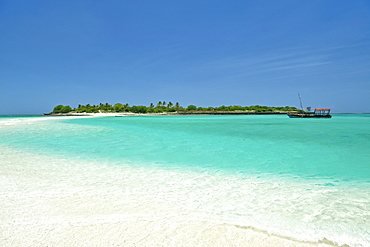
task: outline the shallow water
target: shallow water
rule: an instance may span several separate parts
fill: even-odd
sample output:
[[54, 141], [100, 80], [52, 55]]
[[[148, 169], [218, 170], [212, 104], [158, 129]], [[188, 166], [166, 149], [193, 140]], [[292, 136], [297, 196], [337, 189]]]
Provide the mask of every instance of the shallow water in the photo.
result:
[[[92, 190], [107, 186], [123, 196], [131, 195], [130, 200], [140, 200], [136, 205], [160, 204], [162, 210], [174, 213], [168, 221], [181, 221], [190, 218], [237, 226], [241, 229], [256, 229], [269, 235], [310, 242], [327, 241], [340, 245], [361, 246], [370, 246], [370, 153], [370, 117], [366, 115], [336, 115], [331, 119], [290, 119], [285, 116], [186, 116], [110, 117], [70, 119], [54, 119], [50, 121], [39, 121], [33, 118], [5, 118], [0, 120], [0, 145], [11, 153], [16, 150], [42, 157], [33, 167], [30, 163], [27, 169], [47, 169], [50, 158], [67, 160], [75, 164], [83, 164], [87, 161], [91, 162], [83, 168], [77, 165], [66, 168], [84, 171], [90, 175], [85, 178]], [[16, 156], [9, 154], [8, 159], [3, 159], [2, 165], [11, 163]], [[118, 180], [116, 174], [126, 174], [124, 181]], [[49, 193], [59, 193], [53, 189]]]

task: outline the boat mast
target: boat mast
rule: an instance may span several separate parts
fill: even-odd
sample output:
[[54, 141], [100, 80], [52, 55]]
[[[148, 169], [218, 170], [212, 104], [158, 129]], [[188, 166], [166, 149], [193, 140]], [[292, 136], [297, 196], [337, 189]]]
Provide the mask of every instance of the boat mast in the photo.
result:
[[300, 102], [300, 106], [303, 112], [303, 107], [301, 99], [300, 93], [298, 93], [299, 100]]

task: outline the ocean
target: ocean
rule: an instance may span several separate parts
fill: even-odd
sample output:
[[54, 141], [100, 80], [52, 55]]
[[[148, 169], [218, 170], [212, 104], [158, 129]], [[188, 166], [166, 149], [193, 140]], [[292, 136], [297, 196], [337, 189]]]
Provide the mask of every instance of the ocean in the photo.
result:
[[8, 213], [0, 216], [0, 246], [130, 246], [366, 246], [370, 245], [370, 114], [336, 114], [330, 119], [292, 119], [282, 115], [228, 116], [135, 116], [113, 117], [0, 117], [0, 166], [1, 210]]

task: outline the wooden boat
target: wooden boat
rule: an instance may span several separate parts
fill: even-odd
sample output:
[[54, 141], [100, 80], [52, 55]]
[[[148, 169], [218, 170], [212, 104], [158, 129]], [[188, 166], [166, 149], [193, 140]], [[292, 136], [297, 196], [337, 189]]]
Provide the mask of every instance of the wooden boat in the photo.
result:
[[315, 109], [314, 112], [310, 112], [296, 113], [287, 113], [287, 115], [291, 118], [329, 118], [333, 117], [330, 114], [330, 109]]
[[[306, 112], [304, 111], [300, 94], [298, 93], [300, 104], [302, 111], [301, 113], [293, 112], [295, 113], [288, 113], [286, 114], [290, 117], [288, 118], [331, 118], [330, 111], [330, 109], [315, 109], [314, 112], [309, 112], [311, 111]], [[307, 109], [309, 109], [308, 107]]]

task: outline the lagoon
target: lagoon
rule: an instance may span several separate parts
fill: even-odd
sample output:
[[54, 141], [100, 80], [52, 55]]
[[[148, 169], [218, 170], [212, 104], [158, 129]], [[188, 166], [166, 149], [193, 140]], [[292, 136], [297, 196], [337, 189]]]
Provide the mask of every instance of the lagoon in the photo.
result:
[[[4, 236], [0, 242], [9, 246], [11, 242], [29, 241], [43, 245], [61, 246], [77, 241], [81, 247], [93, 243], [130, 246], [154, 243], [154, 246], [208, 246], [227, 245], [275, 246], [282, 242], [286, 246], [334, 245], [366, 246], [370, 244], [370, 164], [370, 117], [366, 114], [336, 115], [331, 119], [290, 119], [286, 116], [145, 116], [80, 118], [76, 117], [66, 118], [0, 118], [0, 146], [3, 201], [0, 205], [3, 210], [8, 210], [9, 214], [0, 218]], [[100, 236], [93, 234], [101, 231]]]

